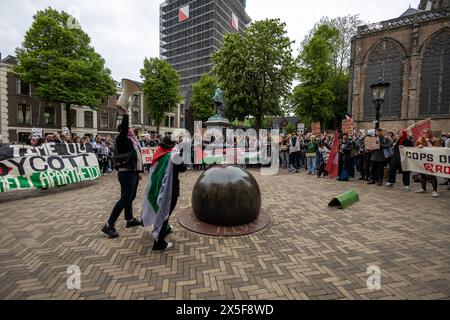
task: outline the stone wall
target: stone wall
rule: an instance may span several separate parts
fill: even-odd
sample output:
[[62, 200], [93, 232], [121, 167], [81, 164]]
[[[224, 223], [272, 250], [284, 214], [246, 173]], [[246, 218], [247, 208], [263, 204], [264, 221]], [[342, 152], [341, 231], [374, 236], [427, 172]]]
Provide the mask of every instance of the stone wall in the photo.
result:
[[[414, 23], [396, 28], [389, 28], [373, 32], [360, 34], [353, 39], [352, 53], [351, 78], [349, 94], [349, 113], [352, 113], [357, 127], [364, 128], [373, 128], [374, 124], [366, 119], [364, 119], [364, 104], [365, 90], [370, 90], [370, 84], [365, 81], [368, 62], [368, 57], [372, 49], [383, 40], [393, 41], [401, 47], [403, 58], [403, 68], [401, 110], [401, 115], [400, 119], [381, 119], [381, 126], [390, 129], [398, 129], [406, 127], [424, 118], [419, 115], [421, 68], [422, 57], [425, 51], [427, 44], [433, 36], [445, 28], [450, 28], [450, 15], [441, 18], [420, 23]], [[450, 115], [433, 119], [434, 130], [440, 129], [444, 131], [450, 131]]]

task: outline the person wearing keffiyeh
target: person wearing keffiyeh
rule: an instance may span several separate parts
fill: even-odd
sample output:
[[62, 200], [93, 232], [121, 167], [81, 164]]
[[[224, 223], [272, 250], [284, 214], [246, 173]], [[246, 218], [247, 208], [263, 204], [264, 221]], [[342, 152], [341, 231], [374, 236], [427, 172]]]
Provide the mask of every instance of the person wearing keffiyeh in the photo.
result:
[[145, 193], [144, 202], [142, 208], [142, 220], [144, 227], [153, 225], [152, 235], [154, 239], [153, 251], [163, 251], [172, 247], [172, 243], [165, 242], [165, 237], [173, 231], [169, 223], [169, 219], [176, 206], [180, 192], [179, 173], [187, 171], [187, 167], [182, 163], [174, 163], [173, 159], [178, 152], [170, 136], [163, 137], [162, 142], [155, 152], [152, 163], [149, 175], [148, 184]]

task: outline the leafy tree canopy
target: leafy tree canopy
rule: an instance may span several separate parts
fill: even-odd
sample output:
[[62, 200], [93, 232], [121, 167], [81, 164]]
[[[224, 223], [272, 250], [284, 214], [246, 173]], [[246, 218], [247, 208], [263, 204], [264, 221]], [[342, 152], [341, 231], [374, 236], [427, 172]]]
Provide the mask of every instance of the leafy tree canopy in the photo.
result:
[[191, 99], [191, 103], [193, 110], [194, 119], [196, 120], [207, 121], [209, 117], [214, 116], [215, 106], [212, 97], [214, 96], [215, 90], [218, 84], [217, 78], [213, 76], [207, 74], [202, 76], [200, 80], [193, 86], [193, 93]]
[[177, 104], [181, 102], [182, 98], [179, 92], [179, 86], [180, 78], [177, 72], [170, 63], [164, 60], [156, 58], [145, 58], [143, 67], [140, 72], [143, 80], [143, 89], [145, 100], [145, 105], [150, 116], [157, 123], [157, 130], [159, 133], [160, 126], [165, 117], [165, 113], [173, 111]]
[[221, 49], [212, 56], [215, 66], [214, 71], [223, 90], [229, 118], [233, 119], [237, 118], [241, 120], [248, 116], [254, 116], [256, 123], [256, 129], [261, 128], [263, 119], [268, 116], [277, 116], [283, 113], [281, 106], [283, 98], [288, 97], [295, 74], [295, 62], [292, 55], [292, 42], [287, 35], [285, 24], [278, 19], [268, 19], [261, 21], [256, 21], [249, 26], [242, 35], [235, 33], [228, 34]]
[[[18, 78], [35, 86], [37, 96], [44, 101], [64, 103], [68, 106], [73, 104], [87, 106], [96, 109], [100, 106], [102, 100], [107, 98], [115, 92], [115, 83], [111, 77], [111, 71], [105, 67], [105, 61], [95, 50], [91, 45], [89, 36], [75, 23], [77, 27], [73, 28], [73, 18], [67, 13], [48, 8], [37, 12], [31, 27], [26, 33], [21, 47], [16, 49], [18, 64], [13, 71]], [[66, 108], [67, 114], [68, 127], [71, 127], [70, 108]]]

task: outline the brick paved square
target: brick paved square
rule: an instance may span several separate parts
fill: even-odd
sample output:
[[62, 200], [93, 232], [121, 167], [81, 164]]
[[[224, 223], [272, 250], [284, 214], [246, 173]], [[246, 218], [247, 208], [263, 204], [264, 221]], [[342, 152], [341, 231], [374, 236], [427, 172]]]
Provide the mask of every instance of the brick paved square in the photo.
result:
[[[182, 175], [182, 190], [179, 204], [172, 219], [174, 232], [170, 237], [175, 246], [172, 250], [162, 253], [151, 252], [152, 240], [148, 229], [125, 229], [123, 219], [118, 225], [119, 239], [109, 240], [99, 231], [115, 203], [119, 188], [115, 173], [94, 183], [64, 189], [0, 195], [0, 299], [259, 299], [450, 299], [450, 193], [442, 190], [440, 199], [432, 199], [430, 194], [422, 195], [403, 192], [400, 187], [389, 189], [367, 185], [358, 181], [346, 183], [300, 174], [289, 174], [282, 172], [276, 176], [261, 176], [258, 171], [252, 171], [260, 186], [263, 197], [263, 207], [271, 214], [271, 224], [267, 229], [252, 235], [234, 238], [217, 238], [198, 235], [184, 229], [178, 224], [176, 216], [180, 209], [189, 207], [192, 188], [200, 173], [192, 171]], [[327, 206], [329, 199], [351, 188], [359, 193], [361, 201], [346, 210], [331, 209]], [[375, 265], [381, 269], [381, 290], [375, 291], [367, 288], [367, 267]], [[67, 268], [72, 265], [79, 266], [81, 273], [81, 289], [69, 290], [66, 284], [68, 277]], [[144, 180], [140, 185], [135, 211], [136, 216], [143, 198]]]

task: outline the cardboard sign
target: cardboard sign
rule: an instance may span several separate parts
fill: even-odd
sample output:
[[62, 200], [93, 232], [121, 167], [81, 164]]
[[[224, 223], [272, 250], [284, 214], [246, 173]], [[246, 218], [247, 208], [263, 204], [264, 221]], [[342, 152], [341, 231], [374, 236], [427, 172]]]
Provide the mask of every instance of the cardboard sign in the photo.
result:
[[62, 128], [62, 134], [66, 136], [70, 135], [71, 133], [71, 132], [67, 127], [63, 127], [65, 128]]
[[366, 137], [365, 140], [365, 150], [379, 150], [380, 148], [380, 141], [379, 137]]
[[297, 130], [300, 134], [304, 134], [305, 126], [305, 124], [303, 123], [299, 123], [298, 126], [298, 130]]
[[351, 119], [347, 119], [349, 120], [343, 120], [342, 123], [342, 131], [343, 133], [347, 133], [349, 135], [353, 135], [353, 120]]
[[156, 149], [155, 148], [151, 148], [145, 147], [147, 148], [141, 148], [141, 152], [143, 164], [151, 164], [152, 162], [154, 153]]
[[320, 122], [316, 122], [311, 124], [312, 132], [313, 135], [320, 135], [321, 133], [321, 126]]
[[43, 137], [43, 129], [41, 128], [32, 128], [32, 137], [35, 138], [39, 139]]

